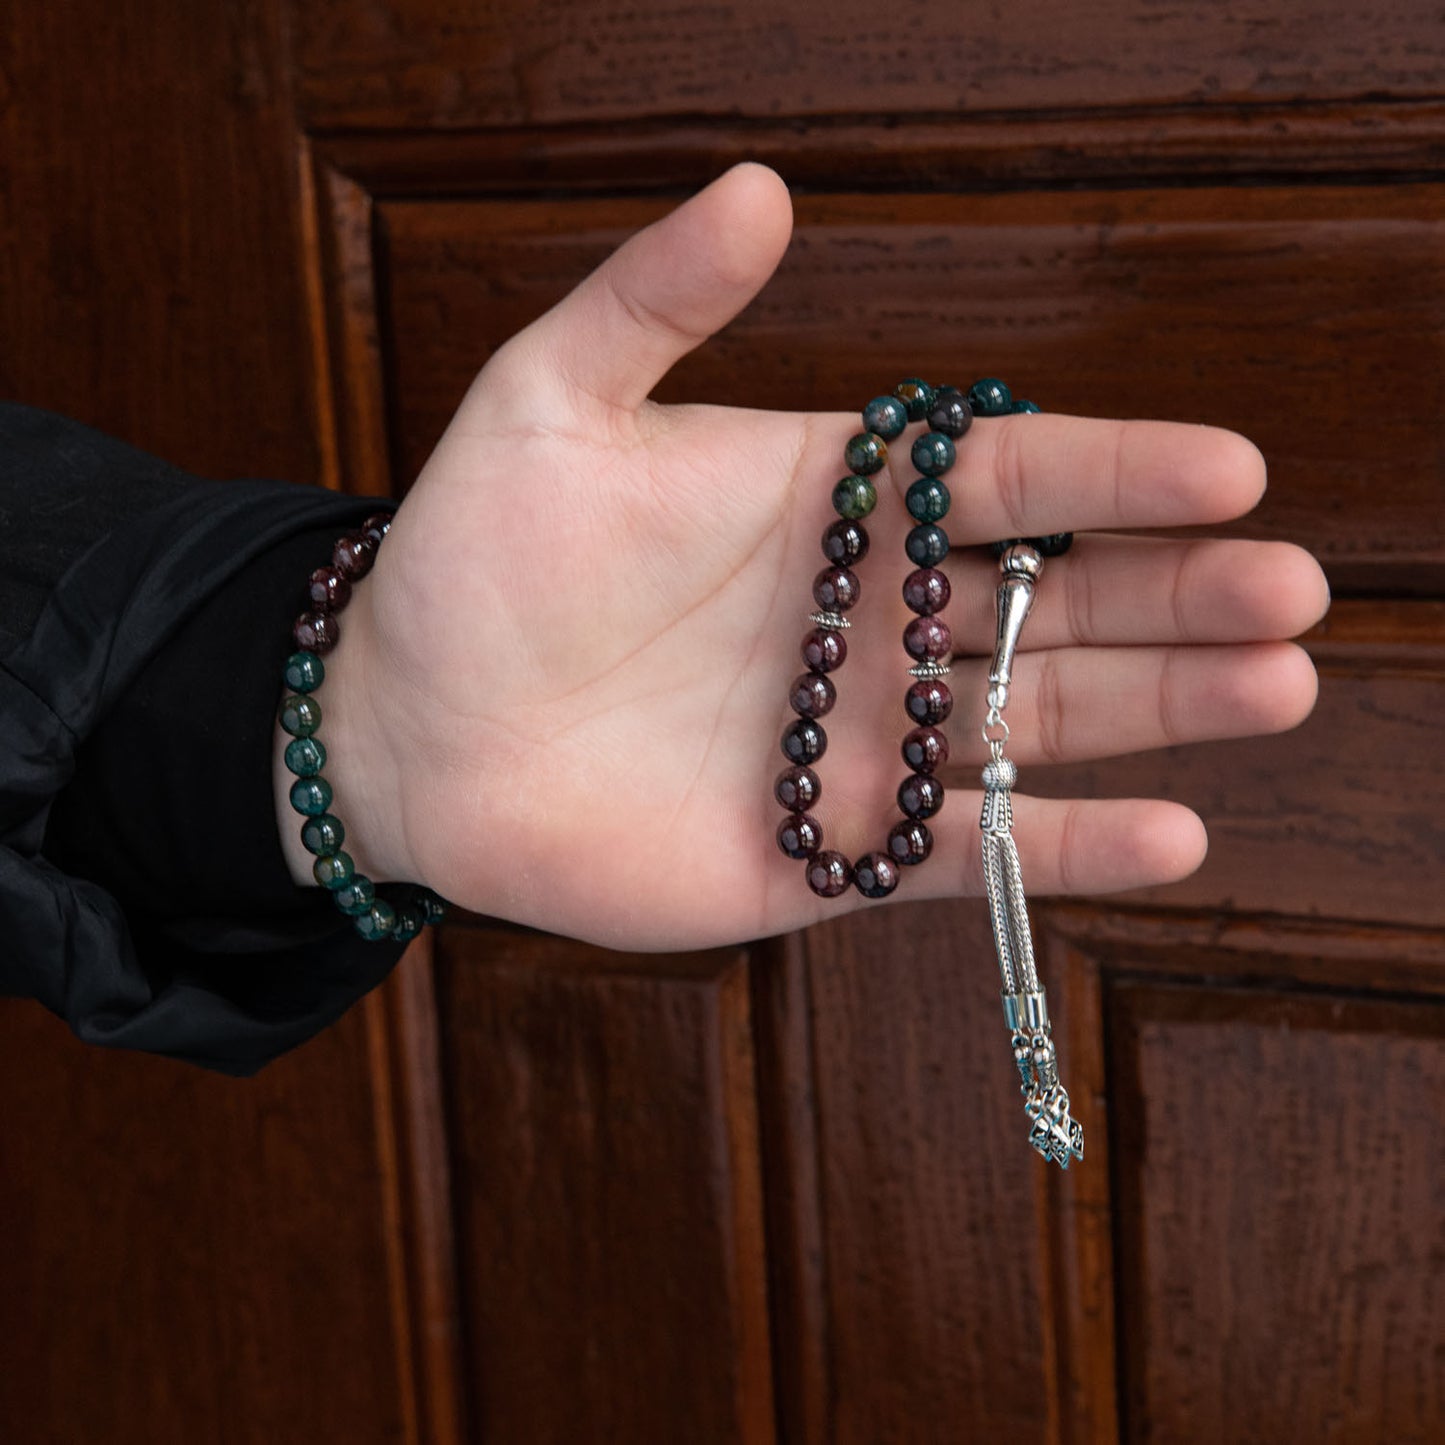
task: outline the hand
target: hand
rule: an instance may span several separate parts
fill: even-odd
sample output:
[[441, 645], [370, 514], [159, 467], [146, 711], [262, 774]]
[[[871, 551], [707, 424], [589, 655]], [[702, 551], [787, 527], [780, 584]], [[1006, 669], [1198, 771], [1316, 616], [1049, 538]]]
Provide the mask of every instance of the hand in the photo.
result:
[[[786, 189], [770, 170], [744, 164], [623, 246], [566, 299], [497, 352], [478, 377], [401, 509], [369, 580], [357, 587], [324, 691], [329, 772], [361, 872], [420, 881], [472, 910], [623, 948], [695, 948], [796, 928], [866, 902], [817, 899], [773, 841], [782, 814], [771, 794], [798, 656], [844, 441], [860, 427], [856, 416], [657, 406], [647, 396], [671, 365], [739, 312], [771, 275], [787, 244], [792, 220]], [[971, 545], [1006, 536], [1085, 531], [1068, 557], [1047, 563], [1010, 701], [1014, 759], [1024, 766], [1288, 728], [1305, 718], [1316, 694], [1311, 662], [1286, 639], [1315, 622], [1328, 602], [1324, 579], [1310, 556], [1286, 544], [1137, 540], [1096, 531], [1216, 522], [1251, 509], [1264, 489], [1264, 462], [1247, 440], [1200, 426], [1085, 420], [1044, 414], [978, 421], [960, 446], [949, 522], [955, 641], [974, 657], [990, 648], [995, 564]], [[902, 651], [906, 462], [882, 473], [862, 591], [819, 772], [827, 843], [852, 857], [881, 845], [896, 814], [907, 658]], [[1030, 893], [1111, 891], [1181, 878], [1203, 860], [1205, 830], [1189, 809], [1159, 800], [1044, 801], [1017, 798], [1017, 836]], [[955, 790], [933, 820], [934, 856], [905, 874], [894, 900], [979, 892], [978, 793]], [[979, 761], [984, 662], [954, 667], [953, 763]], [[308, 858], [293, 844], [296, 876], [309, 878]]]

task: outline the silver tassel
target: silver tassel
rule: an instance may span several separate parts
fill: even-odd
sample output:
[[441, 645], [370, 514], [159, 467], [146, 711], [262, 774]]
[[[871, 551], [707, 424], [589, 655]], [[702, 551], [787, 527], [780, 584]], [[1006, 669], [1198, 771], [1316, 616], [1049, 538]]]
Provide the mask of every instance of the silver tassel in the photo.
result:
[[1011, 790], [1017, 779], [1017, 766], [1003, 754], [1009, 731], [1002, 715], [1007, 703], [1014, 655], [1031, 606], [1042, 560], [1035, 548], [1019, 542], [1008, 549], [1001, 560], [1003, 579], [997, 593], [998, 622], [984, 734], [992, 758], [983, 771], [984, 798], [981, 818], [983, 871], [1001, 979], [1003, 1009], [1020, 1075], [1025, 1111], [1031, 1122], [1028, 1142], [1044, 1157], [1067, 1169], [1072, 1159], [1083, 1160], [1083, 1127], [1071, 1117], [1069, 1097], [1061, 1082], [1044, 989], [1038, 976], [1018, 854], [1012, 833], [1013, 820]]

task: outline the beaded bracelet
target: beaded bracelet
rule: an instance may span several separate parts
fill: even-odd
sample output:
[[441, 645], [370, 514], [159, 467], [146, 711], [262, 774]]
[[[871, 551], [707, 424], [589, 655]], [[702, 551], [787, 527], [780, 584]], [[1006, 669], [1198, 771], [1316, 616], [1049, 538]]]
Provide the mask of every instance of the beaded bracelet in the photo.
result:
[[[943, 679], [949, 674], [953, 636], [938, 614], [950, 602], [951, 584], [937, 566], [949, 553], [949, 539], [940, 525], [952, 502], [943, 478], [956, 461], [956, 442], [967, 433], [975, 417], [1039, 412], [993, 377], [977, 381], [967, 393], [908, 378], [889, 396], [875, 397], [862, 411], [864, 431], [847, 441], [843, 457], [850, 472], [834, 488], [832, 501], [840, 517], [823, 532], [822, 549], [829, 564], [813, 579], [814, 629], [803, 638], [802, 657], [809, 670], [791, 683], [789, 703], [798, 716], [780, 740], [790, 766], [775, 779], [774, 797], [789, 812], [777, 830], [778, 847], [789, 857], [805, 860], [807, 885], [820, 897], [839, 897], [852, 885], [869, 898], [884, 898], [898, 887], [900, 868], [919, 865], [931, 855], [934, 840], [925, 822], [942, 808], [945, 791], [935, 772], [948, 759], [948, 740], [939, 727], [952, 713], [953, 695]], [[842, 853], [823, 849], [823, 828], [810, 810], [821, 798], [821, 781], [811, 765], [826, 751], [827, 736], [819, 721], [836, 702], [832, 673], [847, 659], [845, 631], [862, 590], [851, 565], [866, 557], [870, 538], [861, 523], [877, 503], [874, 475], [886, 464], [889, 443], [901, 436], [908, 424], [926, 419], [930, 430], [913, 441], [910, 456], [921, 475], [907, 488], [906, 507], [915, 522], [904, 547], [914, 570], [903, 583], [904, 601], [915, 616], [902, 633], [914, 680], [905, 695], [905, 709], [914, 726], [902, 741], [902, 756], [911, 771], [897, 789], [897, 803], [904, 816], [888, 833], [884, 848], [850, 862]], [[993, 543], [1004, 577], [996, 593], [997, 630], [982, 734], [991, 754], [982, 776], [985, 791], [981, 820], [984, 878], [1001, 979], [1003, 1006], [1031, 1125], [1029, 1143], [1061, 1168], [1083, 1155], [1083, 1127], [1071, 1118], [1068, 1095], [1061, 1085], [1042, 983], [1038, 979], [1012, 822], [1011, 792], [1018, 769], [1004, 754], [1012, 663], [1044, 559], [1068, 551], [1072, 533]]]
[[405, 942], [415, 938], [426, 924], [441, 921], [446, 904], [432, 891], [416, 885], [401, 885], [403, 891], [395, 905], [377, 894], [373, 881], [355, 871], [353, 859], [342, 848], [346, 832], [340, 819], [330, 811], [334, 792], [322, 773], [328, 754], [317, 733], [323, 715], [314, 694], [325, 679], [322, 655], [332, 651], [341, 637], [338, 615], [350, 600], [352, 585], [370, 572], [377, 551], [391, 524], [390, 513], [378, 512], [336, 542], [330, 565], [314, 570], [308, 581], [310, 606], [293, 624], [293, 639], [298, 649], [285, 661], [284, 680], [289, 692], [280, 705], [280, 725], [291, 738], [284, 752], [285, 766], [297, 777], [289, 792], [290, 804], [305, 820], [301, 829], [301, 843], [315, 858], [312, 871], [318, 884], [329, 891], [338, 909], [351, 918], [358, 935], [369, 941], [388, 939]]

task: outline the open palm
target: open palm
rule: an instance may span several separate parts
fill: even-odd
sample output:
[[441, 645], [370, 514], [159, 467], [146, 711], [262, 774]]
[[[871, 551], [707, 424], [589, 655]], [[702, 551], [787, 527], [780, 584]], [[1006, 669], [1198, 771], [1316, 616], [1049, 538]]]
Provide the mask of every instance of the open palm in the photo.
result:
[[[842, 451], [857, 417], [654, 405], [647, 394], [675, 360], [727, 322], [764, 284], [785, 248], [791, 221], [785, 189], [769, 170], [744, 165], [629, 242], [560, 305], [501, 349], [481, 373], [405, 503], [356, 603], [363, 638], [338, 653], [336, 708], [366, 712], [368, 733], [351, 744], [373, 791], [365, 834], [376, 874], [418, 879], [468, 908], [619, 947], [699, 947], [801, 926], [865, 899], [818, 900], [772, 840], [781, 813], [771, 797], [790, 680], [804, 669], [798, 654]], [[1045, 571], [1010, 709], [1017, 761], [1075, 759], [1292, 726], [1310, 710], [1315, 680], [1306, 655], [1283, 641], [1319, 616], [1326, 594], [1317, 565], [1295, 547], [1234, 542], [1171, 542], [1089, 535]], [[1263, 463], [1249, 442], [1209, 428], [1026, 415], [976, 423], [951, 474], [951, 622], [961, 651], [986, 652], [995, 570], [978, 543], [1000, 536], [1213, 522], [1247, 511], [1263, 488]], [[820, 772], [828, 843], [852, 856], [879, 846], [895, 814], [908, 661], [900, 645], [906, 516], [900, 497], [914, 474], [900, 466], [883, 472], [855, 620]], [[1183, 876], [1203, 858], [1203, 827], [1188, 809], [1160, 801], [1050, 802], [1018, 799], [1018, 834], [1029, 884], [1038, 892], [1113, 890]], [[895, 900], [978, 891], [977, 798], [956, 788], [932, 827], [934, 857], [906, 874]], [[955, 665], [952, 759], [981, 761], [982, 661]]]

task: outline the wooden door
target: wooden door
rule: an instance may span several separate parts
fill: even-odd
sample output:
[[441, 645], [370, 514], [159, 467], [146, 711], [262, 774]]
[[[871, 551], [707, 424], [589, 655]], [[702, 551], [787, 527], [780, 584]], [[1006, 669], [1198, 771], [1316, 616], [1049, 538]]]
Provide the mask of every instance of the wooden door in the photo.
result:
[[1324, 558], [1337, 603], [1308, 643], [1323, 673], [1320, 707], [1299, 733], [1027, 776], [1038, 791], [1177, 796], [1206, 814], [1213, 850], [1195, 879], [1122, 899], [1043, 904], [1035, 921], [1089, 1157], [1055, 1178], [1023, 1146], [979, 901], [872, 910], [802, 935], [694, 956], [620, 955], [478, 923], [451, 927], [334, 1031], [244, 1086], [152, 1061], [85, 1052], [32, 1007], [0, 1009], [0, 1419], [14, 1441], [810, 1442], [1434, 1441], [1445, 1427], [1445, 1152], [1442, 1148], [1445, 810], [1445, 346], [1445, 31], [1429, 8], [1249, 0], [1226, 7], [839, 4], [818, 11], [511, 0], [229, 0], [28, 7], [0, 38], [1, 376], [10, 395], [74, 413], [204, 472], [313, 477], [362, 491], [405, 487], [487, 352], [561, 294], [619, 240], [739, 157], [773, 162], [795, 188], [798, 238], [758, 304], [668, 380], [662, 397], [837, 409], [905, 374], [1018, 377], [1048, 410], [1184, 417], [1243, 429], [1266, 451], [1272, 490], [1238, 534], [1298, 540]]

